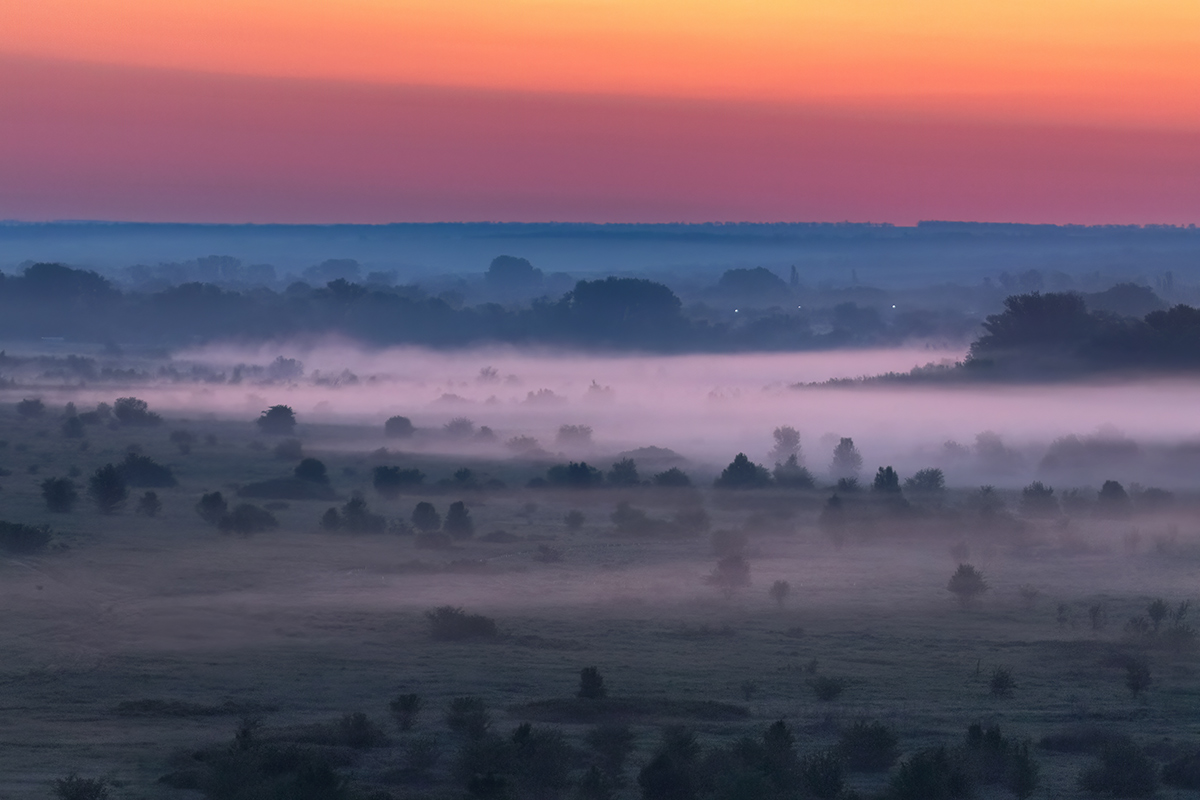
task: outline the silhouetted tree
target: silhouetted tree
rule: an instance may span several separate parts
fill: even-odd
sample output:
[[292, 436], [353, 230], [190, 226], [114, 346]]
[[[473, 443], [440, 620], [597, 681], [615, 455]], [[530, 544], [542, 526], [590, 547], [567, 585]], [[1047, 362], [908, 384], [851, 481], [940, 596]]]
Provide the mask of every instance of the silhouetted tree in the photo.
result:
[[432, 504], [423, 500], [417, 504], [412, 513], [412, 523], [419, 531], [427, 533], [439, 530], [442, 525], [441, 517]]
[[693, 484], [687, 474], [677, 467], [672, 467], [667, 470], [655, 474], [652, 479], [655, 486], [666, 488], [682, 488], [689, 487]]
[[584, 489], [596, 487], [602, 483], [603, 477], [600, 471], [584, 462], [570, 462], [565, 465], [557, 465], [550, 467], [547, 471], [547, 483], [554, 487], [577, 489]]
[[727, 597], [732, 596], [735, 591], [750, 584], [750, 565], [742, 555], [729, 555], [720, 559], [714, 571], [706, 578], [706, 582], [716, 587]]
[[784, 463], [776, 463], [772, 473], [775, 483], [782, 487], [810, 489], [815, 487], [815, 481], [811, 473], [799, 463], [797, 455], [793, 454], [788, 456]]
[[769, 589], [769, 595], [777, 604], [781, 608], [782, 608], [790, 592], [790, 584], [785, 580], [776, 580]]
[[386, 519], [381, 515], [371, 513], [364, 497], [360, 492], [354, 492], [351, 497], [342, 507], [340, 517], [340, 527], [352, 533], [382, 533], [386, 526]]
[[385, 436], [392, 438], [410, 438], [415, 432], [415, 428], [409, 418], [402, 416], [394, 416], [386, 420], [384, 427]]
[[88, 494], [101, 512], [105, 514], [112, 514], [128, 498], [128, 489], [119, 469], [114, 465], [110, 463], [97, 469], [89, 481]]
[[905, 490], [913, 494], [936, 495], [945, 491], [945, 479], [943, 471], [938, 468], [926, 468], [918, 471], [911, 477], [905, 480], [904, 485]]
[[1115, 480], [1106, 480], [1098, 494], [1098, 508], [1110, 516], [1124, 516], [1131, 511], [1131, 501], [1123, 486]]
[[135, 397], [118, 398], [114, 403], [112, 411], [114, 417], [123, 425], [134, 427], [151, 427], [162, 423], [162, 416], [149, 411], [147, 402]]
[[883, 493], [898, 493], [901, 491], [898, 475], [891, 466], [879, 468], [873, 482], [872, 491]]
[[46, 407], [40, 398], [34, 398], [30, 399], [24, 399], [16, 403], [16, 410], [19, 416], [28, 419], [33, 419], [38, 418], [44, 415], [46, 411]]
[[773, 432], [775, 444], [769, 456], [769, 461], [776, 463], [785, 463], [792, 457], [800, 458], [800, 436], [798, 431], [790, 426], [777, 427]]
[[425, 476], [419, 469], [402, 469], [397, 466], [376, 466], [372, 472], [373, 486], [380, 495], [386, 498], [393, 499], [401, 494], [405, 489], [417, 487], [424, 481]]
[[771, 481], [770, 473], [763, 467], [750, 461], [744, 453], [738, 453], [734, 459], [714, 482], [715, 487], [726, 489], [747, 489], [764, 487], [769, 485]]
[[162, 504], [158, 497], [156, 492], [147, 490], [139, 500], [136, 509], [137, 513], [153, 518], [161, 511]]
[[47, 509], [52, 512], [63, 513], [71, 512], [79, 496], [74, 482], [67, 478], [48, 478], [41, 483], [41, 490]]
[[77, 415], [71, 415], [66, 418], [62, 424], [61, 431], [64, 438], [72, 438], [76, 439], [85, 437], [86, 431], [83, 421]]
[[293, 409], [285, 405], [275, 405], [262, 412], [261, 416], [255, 421], [259, 428], [264, 434], [286, 436], [293, 434], [296, 424], [296, 417]]
[[456, 501], [449, 505], [443, 527], [445, 532], [455, 538], [460, 539], [468, 538], [474, 534], [474, 523], [463, 501]]
[[326, 465], [318, 459], [312, 458], [304, 458], [296, 467], [294, 471], [294, 477], [300, 480], [322, 484], [328, 484], [329, 482]]
[[397, 725], [401, 731], [409, 731], [415, 723], [423, 704], [420, 696], [414, 693], [400, 695], [389, 703], [389, 708]]
[[178, 447], [181, 454], [185, 455], [189, 454], [196, 441], [195, 435], [186, 430], [175, 430], [170, 433], [169, 440]]
[[640, 479], [635, 461], [630, 458], [624, 458], [614, 463], [607, 477], [609, 484], [616, 486], [635, 486], [640, 484]]
[[971, 564], [959, 564], [958, 568], [949, 581], [948, 589], [964, 604], [973, 600], [987, 590], [988, 586], [981, 573]]
[[834, 450], [830, 468], [831, 475], [836, 478], [856, 478], [862, 466], [863, 460], [861, 455], [855, 445], [852, 438], [842, 437]]
[[580, 677], [580, 687], [577, 694], [578, 698], [589, 699], [602, 699], [606, 697], [607, 693], [603, 679], [596, 667], [586, 667], [581, 670]]
[[205, 522], [216, 525], [228, 510], [227, 503], [219, 491], [202, 495], [196, 506], [197, 512]]
[[1046, 486], [1041, 481], [1036, 481], [1022, 489], [1021, 513], [1029, 517], [1050, 517], [1058, 515], [1059, 511], [1058, 501], [1055, 497], [1053, 488]]

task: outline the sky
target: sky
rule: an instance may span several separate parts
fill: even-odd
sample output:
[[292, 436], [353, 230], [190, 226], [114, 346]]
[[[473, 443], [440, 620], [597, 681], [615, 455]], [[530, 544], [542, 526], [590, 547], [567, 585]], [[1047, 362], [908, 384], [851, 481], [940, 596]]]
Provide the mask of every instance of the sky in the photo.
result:
[[1200, 223], [1200, 5], [1192, 0], [688, 0], [40, 0], [8, 4], [0, 31], [0, 218], [237, 222], [854, 220], [910, 224], [922, 218], [1071, 223]]

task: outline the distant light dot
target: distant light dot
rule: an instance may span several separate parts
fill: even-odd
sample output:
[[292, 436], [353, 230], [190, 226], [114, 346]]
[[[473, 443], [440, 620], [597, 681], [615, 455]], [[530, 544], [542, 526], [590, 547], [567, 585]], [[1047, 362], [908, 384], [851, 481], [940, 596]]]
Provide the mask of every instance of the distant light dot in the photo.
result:
[[739, 310], [737, 309], [733, 310], [736, 312], [734, 313], [738, 313]]
[[896, 306], [894, 303], [892, 306], [893, 310], [894, 308], [895, 310]]

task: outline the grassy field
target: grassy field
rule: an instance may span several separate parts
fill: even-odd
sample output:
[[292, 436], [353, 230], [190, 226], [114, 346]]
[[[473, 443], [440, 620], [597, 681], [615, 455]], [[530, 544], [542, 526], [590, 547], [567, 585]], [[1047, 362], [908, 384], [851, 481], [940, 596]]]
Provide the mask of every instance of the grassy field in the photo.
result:
[[[442, 719], [451, 698], [476, 694], [491, 708], [494, 730], [506, 735], [523, 720], [523, 704], [575, 696], [582, 667], [598, 667], [611, 698], [657, 698], [629, 719], [636, 741], [618, 797], [638, 797], [637, 771], [651, 758], [665, 724], [686, 723], [710, 749], [786, 720], [802, 755], [833, 746], [842, 728], [857, 720], [880, 720], [896, 730], [902, 757], [936, 745], [959, 746], [970, 723], [998, 724], [1006, 736], [1034, 741], [1078, 725], [1130, 736], [1160, 764], [1200, 744], [1200, 681], [1191, 647], [1166, 648], [1126, 632], [1126, 623], [1160, 596], [1172, 605], [1195, 596], [1200, 549], [1190, 498], [1178, 497], [1172, 514], [1115, 521], [1089, 518], [986, 524], [968, 511], [968, 489], [948, 491], [943, 511], [888, 517], [850, 528], [840, 547], [816, 524], [828, 492], [602, 489], [574, 492], [520, 488], [545, 465], [426, 456], [371, 456], [367, 431], [332, 426], [301, 431], [305, 452], [325, 462], [339, 501], [291, 501], [273, 510], [280, 527], [248, 536], [223, 534], [195, 513], [199, 495], [290, 474], [296, 461], [279, 459], [250, 423], [170, 421], [151, 428], [89, 426], [85, 441], [62, 437], [58, 408], [35, 420], [18, 417], [8, 403], [0, 415], [0, 520], [51, 526], [55, 536], [47, 552], [0, 558], [0, 683], [0, 798], [51, 797], [53, 781], [72, 772], [107, 780], [113, 798], [201, 797], [158, 781], [202, 749], [228, 744], [243, 715], [261, 719], [263, 735], [294, 742], [351, 712], [363, 712], [387, 732], [389, 743], [347, 755], [339, 769], [361, 797], [463, 797], [467, 787], [453, 775], [455, 740]], [[101, 515], [84, 496], [70, 514], [46, 511], [40, 481], [77, 472], [81, 489], [98, 466], [123, 459], [130, 445], [174, 470], [179, 486], [157, 490], [163, 509], [154, 519], [133, 512], [139, 488], [117, 514]], [[412, 534], [327, 532], [318, 525], [323, 512], [355, 491], [388, 520], [407, 520], [417, 502], [467, 502], [477, 533], [448, 550], [418, 548]], [[371, 467], [381, 463], [421, 468], [432, 485], [464, 466], [504, 482], [508, 489], [470, 492], [436, 487], [387, 501], [371, 489]], [[617, 535], [609, 516], [622, 500], [662, 520], [684, 509], [705, 508], [710, 526], [666, 535]], [[727, 594], [704, 581], [716, 565], [712, 530], [743, 530], [751, 583]], [[1036, 748], [1041, 778], [1035, 797], [1085, 797], [1077, 778], [1094, 756]], [[425, 612], [447, 604], [492, 617], [500, 633], [484, 640], [440, 641], [431, 638]], [[434, 737], [444, 754], [428, 778], [400, 775], [407, 740]], [[990, 587], [975, 603], [957, 603], [946, 584], [961, 560], [981, 569]], [[397, 731], [387, 709], [392, 697], [419, 693], [425, 706], [412, 732]], [[746, 709], [746, 715], [698, 719], [666, 701], [712, 700]], [[1126, 689], [1124, 663], [1132, 656], [1148, 663], [1153, 681], [1140, 697]], [[868, 796], [886, 790], [889, 775], [848, 773], [847, 788]], [[810, 683], [821, 676], [845, 681], [836, 699], [818, 700]], [[1007, 696], [994, 695], [989, 684], [996, 669], [1009, 669], [1015, 686]], [[553, 723], [580, 752], [589, 724]], [[176, 429], [192, 430], [200, 440], [184, 455], [167, 438]], [[777, 579], [792, 587], [782, 605], [767, 596]], [[569, 530], [563, 517], [574, 508], [586, 515], [579, 530]], [[976, 797], [1013, 796], [999, 786], [978, 786]], [[1185, 796], [1182, 790], [1162, 788], [1159, 797]], [[484, 541], [500, 529], [509, 541]]]

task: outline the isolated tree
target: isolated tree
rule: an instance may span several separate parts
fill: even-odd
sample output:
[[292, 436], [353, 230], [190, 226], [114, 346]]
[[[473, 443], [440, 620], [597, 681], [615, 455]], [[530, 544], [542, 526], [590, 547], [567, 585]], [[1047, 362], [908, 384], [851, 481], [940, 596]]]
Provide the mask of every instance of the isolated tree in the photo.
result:
[[560, 446], [575, 447], [582, 447], [592, 445], [593, 430], [590, 426], [581, 424], [564, 424], [558, 429], [555, 439], [555, 443]]
[[655, 486], [666, 488], [683, 488], [690, 487], [692, 483], [688, 475], [676, 466], [654, 475], [652, 480]]
[[294, 470], [294, 477], [300, 480], [322, 484], [328, 484], [329, 482], [326, 465], [319, 460], [311, 457], [303, 459]]
[[108, 790], [108, 785], [103, 779], [81, 778], [76, 773], [72, 773], [65, 778], [54, 781], [53, 791], [56, 800], [108, 800], [111, 796]]
[[950, 579], [948, 589], [964, 604], [971, 602], [987, 590], [988, 586], [981, 573], [972, 564], [960, 564]]
[[402, 416], [394, 416], [386, 420], [384, 427], [385, 436], [389, 438], [410, 438], [415, 432], [415, 427], [409, 418]]
[[790, 458], [794, 456], [799, 459], [801, 455], [800, 444], [800, 434], [796, 429], [790, 426], [782, 426], [777, 428], [772, 432], [775, 444], [769, 455], [769, 461], [777, 464], [786, 462]]
[[782, 608], [790, 592], [790, 584], [785, 580], [776, 580], [769, 589], [768, 593], [772, 600], [776, 602], [780, 608]]
[[227, 503], [221, 493], [218, 491], [202, 495], [196, 506], [196, 510], [203, 520], [210, 524], [217, 524], [226, 513], [228, 509]]
[[74, 482], [67, 478], [48, 478], [41, 483], [41, 491], [48, 510], [53, 512], [62, 513], [70, 512], [78, 498], [77, 490]]
[[1155, 633], [1159, 630], [1162, 622], [1167, 616], [1169, 612], [1169, 608], [1166, 602], [1161, 599], [1156, 599], [1149, 604], [1147, 609], [1147, 613], [1152, 623]]
[[288, 436], [293, 433], [297, 422], [294, 410], [286, 405], [275, 405], [262, 412], [256, 422], [261, 432], [268, 435]]
[[163, 420], [161, 416], [150, 411], [147, 402], [135, 397], [123, 397], [114, 401], [112, 412], [114, 417], [123, 425], [135, 427], [151, 427], [161, 424]]
[[1036, 481], [1022, 489], [1021, 513], [1028, 517], [1053, 517], [1059, 515], [1059, 506], [1058, 501], [1054, 494], [1053, 488], [1045, 485], [1040, 481]]
[[155, 491], [146, 491], [139, 500], [136, 509], [137, 513], [153, 518], [161, 511], [162, 504]]
[[879, 468], [873, 482], [872, 490], [879, 493], [890, 494], [900, 493], [901, 489], [898, 474], [891, 466]]
[[475, 432], [475, 424], [473, 420], [465, 417], [457, 417], [452, 419], [443, 426], [444, 433], [451, 438], [458, 439], [466, 439], [471, 437]]
[[426, 533], [433, 532], [439, 530], [442, 525], [441, 517], [432, 504], [423, 500], [417, 504], [412, 513], [412, 524], [420, 531]]
[[1107, 514], [1114, 516], [1124, 516], [1131, 511], [1131, 501], [1124, 487], [1118, 482], [1114, 480], [1106, 480], [1098, 494], [1098, 508]]
[[772, 475], [776, 484], [783, 487], [807, 489], [814, 488], [815, 481], [810, 471], [800, 464], [797, 455], [793, 453], [782, 463], [776, 462]]
[[938, 468], [926, 468], [918, 471], [904, 482], [904, 489], [913, 494], [936, 495], [945, 491], [945, 477], [943, 471]]
[[128, 489], [119, 469], [114, 465], [110, 463], [97, 469], [89, 481], [88, 494], [102, 514], [112, 514], [128, 498]]
[[583, 699], [604, 699], [607, 694], [603, 678], [596, 667], [586, 667], [581, 670], [580, 677], [580, 687], [576, 696]]
[[607, 476], [608, 481], [611, 485], [628, 487], [629, 486], [636, 486], [640, 484], [640, 478], [635, 461], [630, 458], [625, 458], [614, 463]]
[[66, 418], [63, 423], [61, 428], [61, 432], [64, 438], [71, 438], [76, 439], [85, 437], [86, 431], [83, 421], [77, 415], [71, 415]]
[[268, 530], [278, 527], [278, 521], [272, 513], [258, 506], [251, 504], [240, 504], [231, 511], [224, 514], [218, 522], [218, 529], [226, 534], [231, 532], [247, 535]]
[[403, 469], [398, 466], [376, 466], [372, 472], [372, 478], [373, 486], [380, 495], [386, 498], [393, 499], [398, 496], [407, 488], [412, 488], [420, 485], [424, 481], [425, 475], [419, 470], [414, 468]]
[[16, 403], [16, 411], [19, 416], [28, 419], [32, 419], [40, 417], [44, 415], [46, 411], [46, 407], [40, 398], [35, 398], [31, 399], [24, 399]]
[[457, 501], [450, 504], [442, 527], [444, 531], [453, 537], [459, 539], [468, 538], [474, 534], [474, 523], [463, 501]]
[[195, 435], [186, 430], [175, 430], [170, 433], [169, 440], [178, 447], [181, 454], [188, 455], [196, 441]]
[[770, 473], [763, 467], [750, 461], [744, 453], [738, 453], [734, 459], [714, 482], [715, 487], [726, 489], [746, 489], [766, 487], [771, 481]]
[[389, 703], [389, 708], [400, 730], [405, 731], [410, 730], [414, 725], [421, 709], [423, 704], [420, 696], [414, 693], [400, 695]]
[[1125, 663], [1126, 675], [1125, 684], [1133, 697], [1137, 698], [1149, 687], [1152, 681], [1148, 664], [1144, 660], [1132, 658]]
[[863, 459], [851, 437], [842, 437], [834, 450], [830, 468], [831, 475], [836, 478], [856, 478], [861, 470]]

